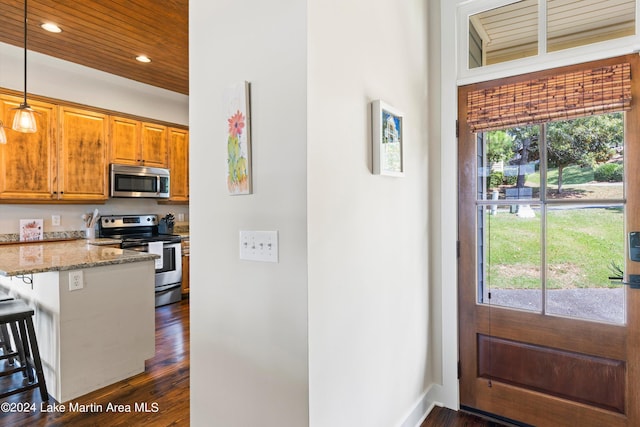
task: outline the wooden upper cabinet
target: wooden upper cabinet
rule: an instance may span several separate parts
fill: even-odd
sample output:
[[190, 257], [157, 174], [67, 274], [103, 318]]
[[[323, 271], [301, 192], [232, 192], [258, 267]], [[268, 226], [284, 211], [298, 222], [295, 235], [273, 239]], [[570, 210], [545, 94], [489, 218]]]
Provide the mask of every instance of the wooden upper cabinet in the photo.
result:
[[189, 198], [189, 134], [187, 130], [176, 128], [168, 128], [169, 158], [169, 166], [171, 175], [170, 192], [170, 200], [178, 202], [188, 202]]
[[127, 164], [132, 165], [139, 165], [141, 160], [140, 145], [140, 134], [141, 122], [135, 120], [116, 117], [110, 117], [111, 137], [111, 163]]
[[108, 116], [100, 113], [65, 107], [60, 107], [60, 145], [58, 155], [59, 159], [58, 164], [59, 198], [63, 200], [106, 200], [108, 196], [108, 167], [107, 163], [108, 155]]
[[55, 174], [56, 158], [55, 136], [57, 119], [57, 105], [33, 101], [28, 101], [30, 106], [36, 111], [37, 133], [22, 133], [14, 131], [10, 128], [15, 114], [15, 110], [23, 100], [15, 97], [3, 96], [0, 99], [0, 117], [6, 126], [7, 144], [0, 144], [0, 199], [32, 200], [48, 200], [55, 199], [54, 189], [58, 187]]
[[142, 122], [136, 120], [112, 116], [110, 120], [111, 132], [111, 163], [168, 168], [167, 135], [167, 129], [165, 126]]
[[142, 123], [141, 132], [141, 153], [142, 163], [144, 166], [163, 167], [168, 167], [168, 158], [167, 127], [165, 126], [148, 123]]

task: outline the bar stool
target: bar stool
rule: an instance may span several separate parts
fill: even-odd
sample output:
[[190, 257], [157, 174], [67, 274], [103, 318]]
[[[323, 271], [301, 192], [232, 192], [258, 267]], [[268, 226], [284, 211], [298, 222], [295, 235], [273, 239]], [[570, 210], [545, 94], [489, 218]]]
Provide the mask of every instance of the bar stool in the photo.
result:
[[0, 376], [4, 376], [11, 375], [17, 372], [22, 372], [28, 383], [24, 385], [5, 392], [0, 393], [0, 398], [19, 393], [38, 387], [41, 395], [42, 401], [48, 401], [49, 397], [47, 392], [46, 385], [32, 318], [34, 314], [34, 310], [21, 300], [7, 300], [5, 301], [0, 301], [0, 325], [7, 326], [8, 324], [11, 329], [16, 349], [12, 357], [17, 357], [19, 363], [19, 367], [10, 368], [0, 372]]
[[[14, 356], [18, 355], [12, 348], [9, 334], [7, 324], [3, 323], [4, 324], [0, 324], [0, 348], [2, 351], [2, 355], [0, 355], [0, 360], [8, 359], [9, 365], [13, 366], [14, 362]], [[5, 301], [12, 300], [14, 299], [10, 295], [3, 291], [0, 291], [0, 302]]]

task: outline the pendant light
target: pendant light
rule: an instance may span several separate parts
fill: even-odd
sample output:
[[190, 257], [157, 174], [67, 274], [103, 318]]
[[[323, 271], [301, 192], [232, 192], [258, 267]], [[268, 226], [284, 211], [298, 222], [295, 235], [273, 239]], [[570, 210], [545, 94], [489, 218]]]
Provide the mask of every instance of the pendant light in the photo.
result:
[[34, 111], [27, 103], [27, 0], [25, 0], [24, 5], [24, 100], [16, 110], [13, 122], [12, 129], [19, 132], [28, 133], [34, 133], [37, 129]]

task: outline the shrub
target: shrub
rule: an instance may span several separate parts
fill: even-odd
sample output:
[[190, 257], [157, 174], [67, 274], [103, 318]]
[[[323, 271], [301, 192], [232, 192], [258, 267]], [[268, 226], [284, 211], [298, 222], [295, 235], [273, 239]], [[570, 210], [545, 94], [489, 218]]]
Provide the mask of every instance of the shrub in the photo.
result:
[[501, 185], [502, 185], [504, 176], [502, 172], [496, 171], [494, 171], [490, 173], [489, 178], [487, 182], [488, 188], [496, 188]]
[[623, 167], [621, 164], [613, 163], [607, 163], [598, 166], [594, 172], [594, 180], [601, 182], [623, 182]]
[[517, 182], [518, 176], [516, 175], [508, 175], [510, 176], [505, 176], [503, 182], [507, 185], [515, 185]]

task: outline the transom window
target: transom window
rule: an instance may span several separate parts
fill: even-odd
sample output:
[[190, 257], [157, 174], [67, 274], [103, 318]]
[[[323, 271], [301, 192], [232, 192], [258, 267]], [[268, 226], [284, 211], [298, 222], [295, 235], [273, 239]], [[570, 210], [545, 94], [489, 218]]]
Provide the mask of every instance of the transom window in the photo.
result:
[[461, 75], [465, 75], [471, 70], [538, 56], [608, 41], [625, 40], [626, 46], [635, 43], [633, 39], [637, 33], [636, 22], [636, 0], [478, 0], [466, 4], [460, 8], [459, 13], [467, 32], [466, 48]]

